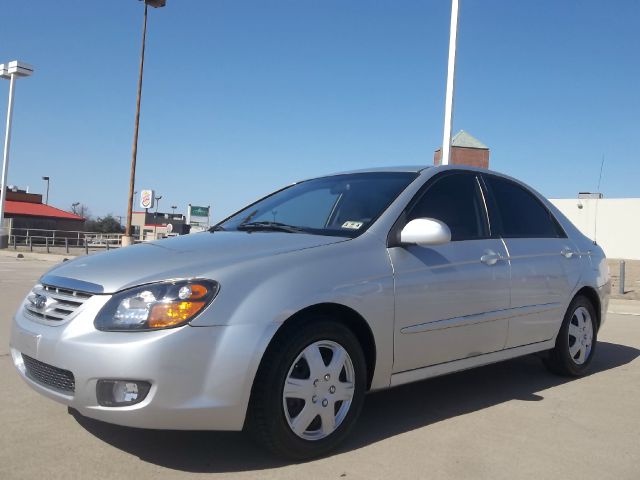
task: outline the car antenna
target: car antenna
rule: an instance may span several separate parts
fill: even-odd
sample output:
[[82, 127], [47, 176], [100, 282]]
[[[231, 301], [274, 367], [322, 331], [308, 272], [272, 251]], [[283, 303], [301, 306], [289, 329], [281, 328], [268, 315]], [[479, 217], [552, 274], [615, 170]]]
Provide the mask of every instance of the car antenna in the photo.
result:
[[593, 243], [597, 245], [597, 231], [598, 209], [598, 202], [602, 195], [600, 190], [603, 171], [604, 161], [605, 163], [605, 156], [603, 152], [601, 163], [597, 188], [597, 194], [595, 206], [594, 221], [594, 238]]

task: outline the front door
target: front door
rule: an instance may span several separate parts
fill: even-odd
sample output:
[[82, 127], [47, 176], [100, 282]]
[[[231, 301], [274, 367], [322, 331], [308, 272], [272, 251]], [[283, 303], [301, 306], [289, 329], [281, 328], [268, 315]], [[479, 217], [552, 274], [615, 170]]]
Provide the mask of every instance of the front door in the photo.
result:
[[465, 172], [448, 172], [431, 180], [406, 214], [406, 222], [416, 218], [436, 218], [448, 225], [452, 233], [452, 241], [445, 245], [425, 247], [414, 245], [390, 248], [389, 252], [394, 271], [396, 299], [394, 373], [497, 351], [503, 349], [506, 341], [508, 320], [503, 313], [509, 308], [509, 266], [505, 249], [501, 239], [491, 238], [482, 194], [476, 174]]

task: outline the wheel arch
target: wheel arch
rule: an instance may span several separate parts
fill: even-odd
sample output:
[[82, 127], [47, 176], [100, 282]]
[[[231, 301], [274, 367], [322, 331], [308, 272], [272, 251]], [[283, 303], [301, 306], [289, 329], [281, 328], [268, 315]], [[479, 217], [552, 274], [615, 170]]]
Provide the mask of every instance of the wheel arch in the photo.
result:
[[596, 313], [597, 330], [599, 329], [601, 324], [601, 318], [602, 314], [601, 303], [600, 298], [597, 291], [593, 288], [588, 286], [584, 286], [575, 293], [574, 298], [581, 295], [587, 298], [592, 304]]
[[291, 329], [300, 324], [300, 322], [313, 321], [313, 316], [317, 314], [330, 316], [350, 329], [358, 340], [363, 350], [365, 358], [367, 370], [367, 390], [370, 388], [375, 369], [377, 357], [375, 339], [372, 331], [369, 325], [362, 315], [353, 309], [342, 304], [328, 302], [312, 305], [304, 308], [298, 311], [286, 319], [278, 329], [270, 341], [263, 356], [263, 359], [275, 343], [278, 338], [286, 335]]

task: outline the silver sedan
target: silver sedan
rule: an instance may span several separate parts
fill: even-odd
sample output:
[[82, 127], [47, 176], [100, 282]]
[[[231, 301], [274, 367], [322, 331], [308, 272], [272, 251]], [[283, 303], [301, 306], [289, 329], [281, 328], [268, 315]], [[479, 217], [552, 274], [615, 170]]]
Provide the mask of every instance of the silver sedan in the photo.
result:
[[18, 373], [31, 388], [92, 418], [127, 426], [167, 429], [247, 430], [277, 454], [299, 459], [325, 454], [336, 447], [350, 432], [362, 408], [364, 393], [538, 352], [552, 372], [576, 377], [587, 372], [596, 350], [597, 333], [605, 318], [610, 283], [604, 253], [540, 195], [515, 179], [485, 170], [450, 166], [393, 168], [337, 174], [296, 183], [255, 202], [203, 233], [143, 244], [65, 262], [44, 275], [14, 315], [10, 350]]

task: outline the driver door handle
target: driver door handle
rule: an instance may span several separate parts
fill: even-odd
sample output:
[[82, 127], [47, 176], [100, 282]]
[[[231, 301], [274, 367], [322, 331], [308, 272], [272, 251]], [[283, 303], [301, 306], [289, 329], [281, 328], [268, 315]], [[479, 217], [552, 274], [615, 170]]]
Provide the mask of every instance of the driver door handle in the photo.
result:
[[483, 263], [490, 266], [495, 265], [498, 261], [503, 259], [502, 255], [499, 254], [491, 250], [488, 250], [481, 256], [480, 261]]

